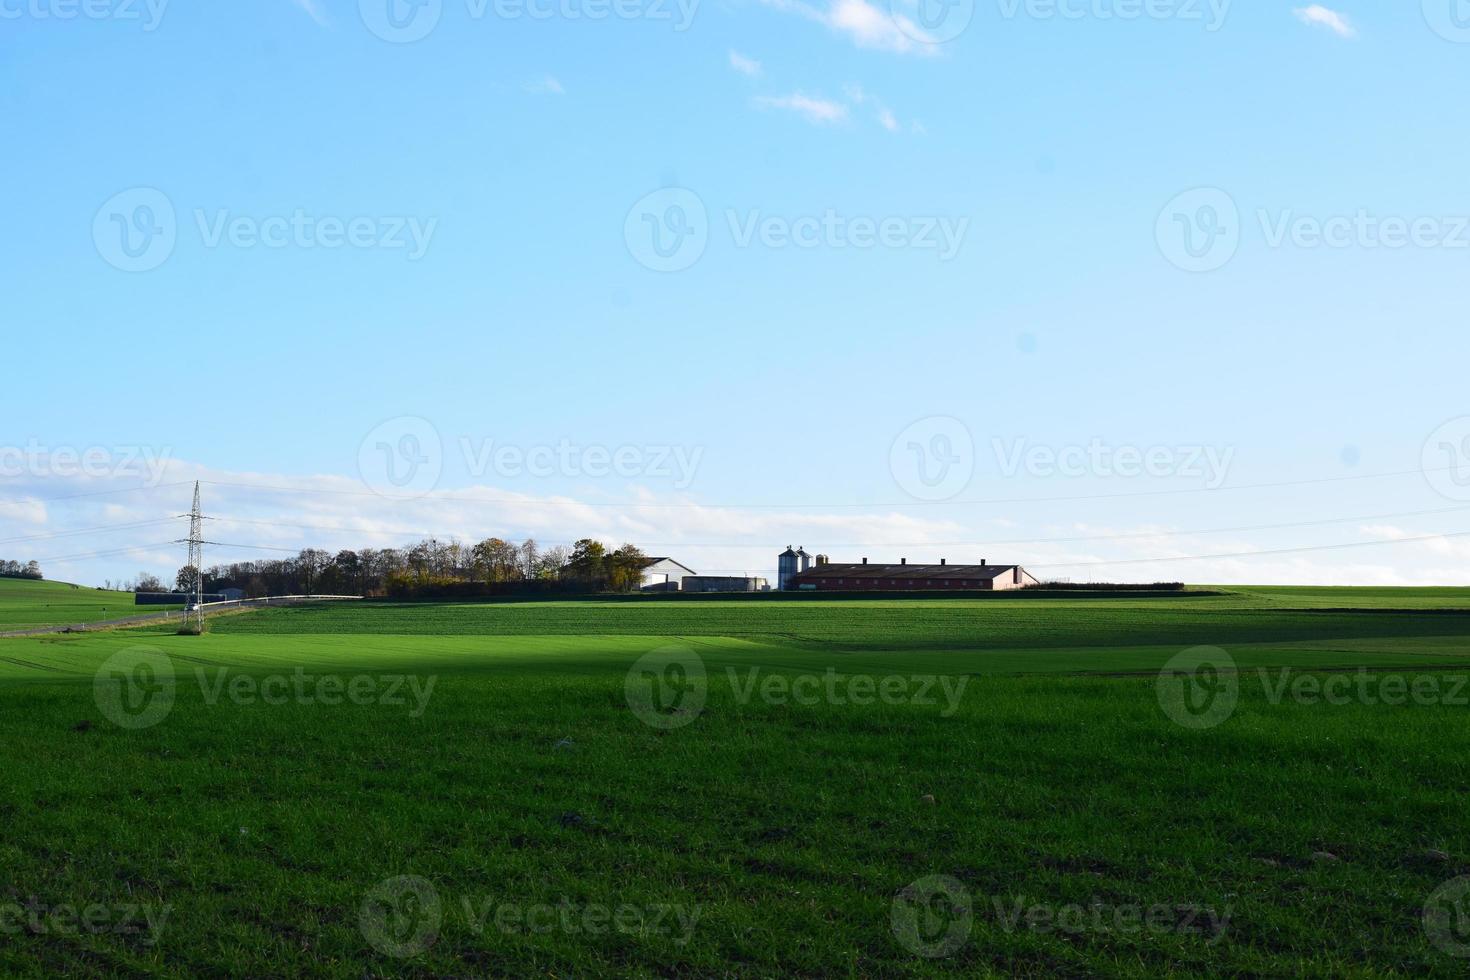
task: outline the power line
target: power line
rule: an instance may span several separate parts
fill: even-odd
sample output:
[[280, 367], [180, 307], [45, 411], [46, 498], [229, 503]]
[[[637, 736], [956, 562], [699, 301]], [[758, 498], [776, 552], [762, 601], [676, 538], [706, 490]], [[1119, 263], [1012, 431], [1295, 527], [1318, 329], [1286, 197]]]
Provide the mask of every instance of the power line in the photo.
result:
[[175, 542], [171, 541], [95, 552], [41, 558], [35, 559], [38, 564], [45, 563], [62, 563], [70, 561], [78, 561], [96, 558], [111, 557], [125, 554], [145, 552], [169, 547]]
[[139, 487], [92, 491], [59, 496], [45, 497], [23, 496], [17, 498], [21, 501], [45, 503], [100, 496], [119, 495], [185, 486], [189, 485], [187, 481], [170, 482]]
[[153, 520], [89, 527], [25, 536], [0, 539], [0, 544], [4, 544], [42, 540], [93, 533], [108, 533], [124, 530], [131, 530], [172, 523], [172, 519], [156, 519]]
[[[108, 550], [40, 558], [34, 559], [38, 564], [61, 563], [111, 557], [135, 553], [141, 553], [170, 548], [178, 543], [177, 541], [167, 541]], [[220, 543], [215, 546], [251, 550], [266, 550], [292, 554], [298, 553], [296, 549], [263, 548], [259, 546]]]
[[690, 509], [701, 510], [754, 509], [820, 509], [851, 508], [872, 509], [910, 507], [1072, 502], [1280, 488], [1413, 476], [1458, 469], [1446, 467], [1256, 483], [1216, 487], [1189, 487], [1101, 494], [1085, 494], [1042, 497], [992, 498], [960, 498], [937, 501], [914, 500], [885, 503], [640, 503], [598, 503], [552, 498], [457, 496], [453, 490], [418, 496], [391, 496], [368, 490], [362, 491], [296, 487], [216, 481], [201, 481], [211, 486], [271, 492], [360, 497], [403, 503], [423, 502], [501, 504], [559, 504], [602, 509]]

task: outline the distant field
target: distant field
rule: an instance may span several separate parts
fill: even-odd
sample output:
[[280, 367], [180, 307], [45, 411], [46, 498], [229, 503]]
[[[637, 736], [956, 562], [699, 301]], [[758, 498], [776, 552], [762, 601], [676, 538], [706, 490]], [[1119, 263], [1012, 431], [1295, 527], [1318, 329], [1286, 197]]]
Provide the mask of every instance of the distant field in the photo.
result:
[[30, 628], [87, 623], [119, 618], [179, 607], [152, 607], [141, 609], [135, 606], [133, 593], [107, 591], [52, 582], [0, 578], [0, 631], [22, 630]]
[[[1432, 894], [1470, 869], [1470, 708], [1450, 695], [1470, 696], [1470, 591], [1268, 590], [1163, 599], [373, 604], [276, 609], [218, 619], [204, 638], [179, 637], [162, 628], [0, 641], [1, 905], [143, 907], [166, 911], [156, 933], [61, 934], [45, 929], [0, 937], [0, 973], [8, 975], [641, 976], [1242, 975], [1464, 976], [1464, 961], [1422, 922]], [[1216, 727], [1193, 731], [1169, 719], [1158, 695], [1159, 667], [1199, 643], [1222, 647], [1239, 667], [1238, 704]], [[1272, 697], [1270, 683], [1378, 676], [1435, 684], [1435, 702], [1321, 701]], [[93, 685], [108, 658], [143, 649], [150, 662], [116, 675], [171, 694], [162, 718], [121, 727]], [[1014, 916], [1029, 910], [1165, 910], [1156, 927], [1053, 929]], [[668, 647], [702, 674], [660, 674], [657, 691], [678, 695], [652, 712], [629, 695], [635, 661]], [[635, 910], [639, 926], [589, 935], [580, 917], [540, 931], [524, 924], [531, 909]], [[930, 959], [894, 918], [917, 907], [928, 938], [958, 938]], [[803, 701], [757, 693], [837, 678], [840, 694]], [[892, 703], [854, 698], [855, 683], [898, 681], [906, 696]], [[403, 875], [425, 888], [368, 922]], [[925, 889], [941, 879], [963, 890], [965, 908], [936, 903]], [[373, 697], [346, 703], [340, 693], [356, 680]], [[322, 680], [338, 683], [333, 704], [318, 697]]]
[[[906, 653], [934, 669], [983, 670], [1008, 653], [1014, 668], [1108, 670], [1137, 669], [1137, 657], [1122, 658], [1122, 651], [1157, 648], [1144, 662], [1153, 667], [1183, 647], [1199, 645], [1331, 645], [1332, 641], [1384, 640], [1378, 647], [1389, 653], [1401, 640], [1443, 640], [1457, 650], [1456, 638], [1470, 637], [1470, 590], [1405, 591], [1397, 594], [1276, 590], [1211, 597], [1038, 600], [942, 600], [546, 602], [477, 604], [413, 604], [371, 603], [275, 609], [219, 621], [215, 631], [226, 636], [269, 635], [481, 636], [628, 635], [732, 638], [834, 656]], [[1026, 656], [1025, 651], [1070, 651], [1076, 656]], [[1325, 612], [1324, 607], [1360, 605], [1361, 609]]]

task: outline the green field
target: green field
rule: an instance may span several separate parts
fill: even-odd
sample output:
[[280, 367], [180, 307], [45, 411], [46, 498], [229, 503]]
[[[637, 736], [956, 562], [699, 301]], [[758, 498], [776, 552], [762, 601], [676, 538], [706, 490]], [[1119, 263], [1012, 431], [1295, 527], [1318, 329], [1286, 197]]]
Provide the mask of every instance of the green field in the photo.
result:
[[0, 632], [103, 621], [180, 607], [135, 607], [133, 593], [110, 591], [51, 582], [0, 578]]
[[[4, 757], [0, 973], [11, 975], [591, 976], [596, 975], [1464, 975], [1470, 935], [1424, 915], [1465, 895], [1441, 889], [1470, 871], [1470, 706], [1470, 590], [1247, 590], [1212, 596], [914, 601], [638, 601], [304, 606], [222, 617], [199, 639], [156, 628], [0, 641], [0, 728]], [[1231, 711], [1198, 728], [1175, 722], [1158, 673], [1187, 647], [1221, 647], [1233, 663]], [[58, 909], [91, 907], [107, 924], [68, 928]]]

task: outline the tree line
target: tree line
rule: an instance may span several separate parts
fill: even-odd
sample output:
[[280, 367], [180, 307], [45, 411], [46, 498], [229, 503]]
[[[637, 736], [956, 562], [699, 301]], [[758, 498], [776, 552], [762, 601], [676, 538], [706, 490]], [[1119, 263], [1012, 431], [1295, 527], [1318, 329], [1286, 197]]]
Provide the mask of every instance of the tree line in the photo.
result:
[[36, 561], [22, 562], [10, 560], [0, 560], [0, 577], [37, 580], [43, 580], [41, 568]]
[[[249, 599], [272, 595], [325, 595], [344, 594], [406, 598], [526, 592], [637, 592], [648, 558], [631, 543], [609, 552], [598, 540], [582, 539], [569, 548], [559, 546], [543, 549], [533, 538], [517, 543], [492, 537], [473, 545], [430, 538], [405, 548], [343, 550], [335, 553], [309, 548], [290, 558], [230, 563], [205, 569], [202, 591], [213, 594], [228, 588], [241, 589]], [[199, 575], [190, 565], [179, 570], [174, 586], [181, 592], [193, 592]]]

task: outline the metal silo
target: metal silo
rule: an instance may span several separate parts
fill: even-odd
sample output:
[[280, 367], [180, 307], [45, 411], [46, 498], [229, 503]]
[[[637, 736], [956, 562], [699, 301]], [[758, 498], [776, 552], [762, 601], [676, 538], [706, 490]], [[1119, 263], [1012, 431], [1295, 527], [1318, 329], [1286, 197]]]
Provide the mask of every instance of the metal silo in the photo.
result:
[[798, 552], [789, 546], [778, 558], [778, 590], [785, 591], [791, 589], [793, 580], [798, 573], [799, 565], [799, 559]]

